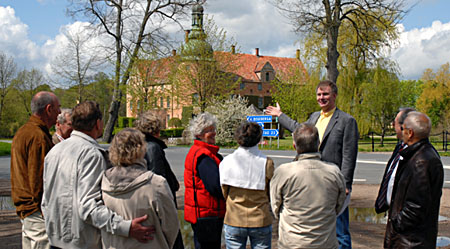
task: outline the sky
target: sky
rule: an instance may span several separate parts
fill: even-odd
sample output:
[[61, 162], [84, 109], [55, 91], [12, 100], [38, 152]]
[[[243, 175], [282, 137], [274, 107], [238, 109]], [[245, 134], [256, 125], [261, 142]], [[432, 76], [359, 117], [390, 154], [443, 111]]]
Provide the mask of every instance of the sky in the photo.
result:
[[[14, 58], [20, 70], [25, 69], [38, 68], [51, 76], [53, 72], [50, 65], [53, 59], [61, 53], [67, 40], [63, 34], [64, 30], [82, 29], [86, 24], [79, 20], [74, 20], [66, 15], [67, 0], [0, 0], [0, 51]], [[207, 0], [204, 12], [214, 19], [215, 23], [226, 30], [228, 37], [234, 37], [242, 53], [254, 53], [255, 48], [259, 48], [261, 55], [288, 57], [295, 57], [296, 49], [300, 48], [299, 42], [299, 34], [292, 32], [293, 27], [275, 8], [266, 1], [260, 0]], [[392, 59], [397, 62], [400, 68], [402, 79], [419, 79], [427, 67], [436, 70], [442, 65], [450, 61], [450, 0], [406, 0], [410, 3], [419, 2], [411, 8], [399, 25], [400, 39], [390, 53]], [[181, 41], [184, 34], [180, 28], [171, 29]], [[190, 29], [190, 20], [183, 23], [183, 29]]]

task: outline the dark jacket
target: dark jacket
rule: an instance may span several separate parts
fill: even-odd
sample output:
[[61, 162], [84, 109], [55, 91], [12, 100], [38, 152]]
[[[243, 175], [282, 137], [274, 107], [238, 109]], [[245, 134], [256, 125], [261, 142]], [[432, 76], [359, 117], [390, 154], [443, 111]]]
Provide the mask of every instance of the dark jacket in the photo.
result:
[[427, 139], [424, 139], [403, 150], [400, 154], [403, 158], [399, 163], [393, 189], [393, 193], [389, 210], [389, 214], [384, 243], [384, 248], [436, 248], [436, 243], [438, 228], [438, 220], [440, 200], [442, 194], [443, 178], [443, 165], [437, 152]]
[[180, 186], [178, 181], [170, 166], [170, 165], [166, 158], [164, 150], [168, 147], [163, 141], [150, 135], [146, 135], [147, 147], [147, 151], [145, 157], [147, 161], [147, 165], [149, 170], [156, 174], [161, 176], [165, 178], [176, 201], [176, 191], [178, 191]]
[[385, 201], [381, 207], [377, 207], [379, 206], [377, 203], [381, 202], [380, 197], [382, 195], [381, 190], [382, 190], [381, 187], [384, 183], [385, 181], [389, 181], [389, 179], [386, 179], [386, 175], [389, 169], [393, 159], [396, 157], [399, 152], [400, 148], [401, 148], [402, 142], [399, 142], [395, 147], [390, 159], [389, 160], [386, 166], [385, 171], [383, 175], [382, 181], [380, 185], [380, 187], [377, 198], [375, 204], [375, 209], [376, 213], [381, 213], [386, 212], [389, 208], [389, 207]]
[[11, 147], [11, 196], [15, 206], [18, 215], [22, 219], [40, 210], [43, 191], [43, 179], [44, 159], [46, 155], [53, 146], [51, 136], [47, 127], [43, 121], [37, 117], [32, 115], [27, 123], [22, 126], [16, 133], [13, 139]]

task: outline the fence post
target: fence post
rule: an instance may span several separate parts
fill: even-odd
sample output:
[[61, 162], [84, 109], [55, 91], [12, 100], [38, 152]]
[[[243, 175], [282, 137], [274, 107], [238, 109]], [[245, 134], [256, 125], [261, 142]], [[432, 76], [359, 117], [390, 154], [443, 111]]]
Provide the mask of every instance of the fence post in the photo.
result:
[[445, 150], [443, 151], [447, 152], [448, 138], [448, 136], [449, 132], [447, 131], [445, 131]]
[[374, 132], [373, 131], [371, 132], [372, 138], [372, 152], [374, 152]]
[[442, 145], [443, 145], [442, 150], [445, 151], [446, 143], [446, 138], [445, 140], [446, 136], [445, 135], [446, 131], [443, 131], [442, 134], [442, 140], [443, 138], [442, 142], [443, 140]]

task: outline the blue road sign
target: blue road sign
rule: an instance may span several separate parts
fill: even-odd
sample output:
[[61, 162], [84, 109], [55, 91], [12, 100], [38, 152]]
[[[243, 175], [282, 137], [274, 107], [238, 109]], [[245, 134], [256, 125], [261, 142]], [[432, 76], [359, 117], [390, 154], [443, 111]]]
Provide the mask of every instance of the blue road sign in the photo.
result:
[[247, 120], [251, 122], [266, 123], [271, 123], [272, 121], [272, 116], [270, 115], [259, 115], [257, 116], [247, 116]]
[[263, 132], [263, 136], [266, 137], [278, 137], [279, 133], [279, 130], [277, 129], [264, 129]]

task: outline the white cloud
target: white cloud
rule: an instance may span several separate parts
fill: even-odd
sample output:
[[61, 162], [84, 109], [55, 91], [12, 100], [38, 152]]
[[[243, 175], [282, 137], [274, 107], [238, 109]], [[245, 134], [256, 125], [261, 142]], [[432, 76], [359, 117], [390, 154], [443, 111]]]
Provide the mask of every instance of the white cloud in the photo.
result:
[[450, 61], [450, 34], [450, 23], [442, 23], [439, 21], [434, 21], [431, 26], [419, 29], [413, 29], [409, 31], [405, 31], [403, 27], [400, 27], [401, 33], [398, 47], [392, 51], [391, 58], [397, 61], [399, 65], [404, 79], [419, 79], [426, 68], [430, 68], [434, 70], [438, 69], [441, 65]]
[[[219, 0], [209, 0], [205, 7], [205, 13], [214, 17], [214, 20], [218, 26], [224, 28], [230, 35], [234, 37], [240, 47], [242, 52], [247, 53], [254, 53], [254, 48], [260, 48], [260, 55], [280, 56], [295, 57], [295, 52], [296, 48], [294, 44], [299, 35], [292, 32], [292, 27], [284, 17], [278, 12], [276, 8], [271, 5], [266, 1], [256, 0], [231, 0], [227, 1]], [[290, 46], [293, 51], [283, 51]]]
[[[77, 22], [69, 24], [70, 25], [61, 26], [60, 33], [53, 38], [48, 40], [41, 46], [37, 45], [34, 41], [30, 40], [28, 30], [28, 26], [21, 21], [18, 17], [16, 17], [14, 9], [10, 7], [0, 7], [0, 50], [8, 55], [13, 57], [18, 65], [19, 70], [35, 68], [42, 70], [46, 74], [51, 77], [53, 76], [50, 64], [51, 64], [52, 60], [64, 50], [67, 43], [67, 39], [64, 34], [66, 32], [75, 33], [80, 32], [87, 36], [92, 34], [86, 28], [89, 23], [83, 22]], [[98, 44], [104, 44], [109, 39], [95, 37], [89, 41], [89, 47], [97, 47]]]

